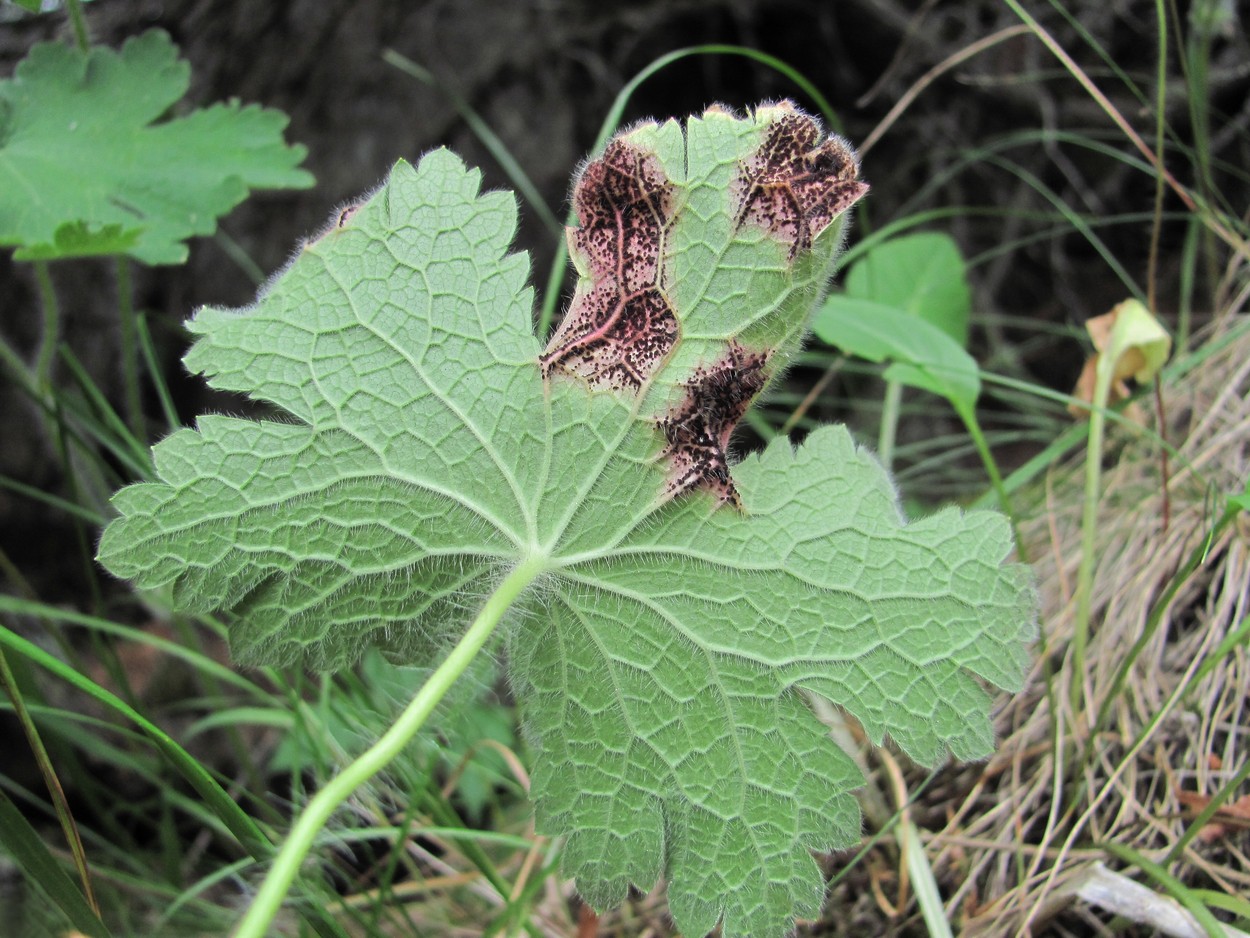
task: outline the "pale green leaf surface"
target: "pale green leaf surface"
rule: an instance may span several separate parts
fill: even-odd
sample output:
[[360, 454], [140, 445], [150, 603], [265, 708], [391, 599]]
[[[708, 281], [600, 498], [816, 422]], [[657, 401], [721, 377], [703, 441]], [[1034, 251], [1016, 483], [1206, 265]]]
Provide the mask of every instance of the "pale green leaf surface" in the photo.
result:
[[966, 276], [966, 266], [957, 245], [951, 237], [939, 232], [916, 232], [893, 238], [877, 245], [847, 271], [844, 286], [845, 296], [880, 303], [915, 315], [943, 331], [962, 348], [966, 346], [972, 294]]
[[812, 329], [818, 337], [850, 354], [875, 362], [891, 362], [885, 373], [886, 378], [945, 397], [958, 409], [972, 411], [980, 392], [979, 370], [974, 359], [941, 329], [908, 313], [884, 304], [834, 293], [825, 301], [813, 320]]
[[797, 451], [783, 440], [733, 468], [743, 511], [700, 493], [665, 501], [654, 413], [740, 323], [769, 342], [794, 347], [839, 236], [833, 225], [809, 257], [786, 270], [785, 246], [734, 226], [727, 180], [761, 131], [749, 122], [720, 117], [643, 128], [634, 139], [652, 150], [690, 209], [673, 224], [672, 284], [684, 334], [652, 391], [637, 399], [540, 376], [524, 257], [505, 254], [516, 224], [510, 196], [477, 193], [479, 177], [442, 150], [426, 156], [416, 171], [404, 163], [347, 225], [310, 244], [251, 310], [200, 312], [191, 326], [201, 338], [186, 360], [218, 386], [270, 401], [285, 413], [285, 423], [207, 417], [155, 447], [160, 481], [124, 489], [99, 552], [108, 568], [147, 587], [174, 581], [178, 601], [190, 609], [233, 608], [232, 646], [239, 660], [342, 666], [371, 643], [414, 663], [462, 630], [493, 585], [518, 561], [540, 559], [547, 571], [514, 608], [507, 635], [509, 673], [537, 754], [532, 787], [540, 832], [567, 837], [564, 866], [593, 904], [608, 905], [666, 875], [673, 918], [691, 936], [723, 923], [725, 936], [772, 936], [819, 909], [823, 883], [809, 852], [856, 842], [860, 819], [850, 792], [863, 781], [804, 702], [803, 693], [821, 693], [860, 718], [875, 740], [889, 734], [920, 760], [985, 756], [991, 745], [985, 680], [1009, 689], [1020, 684], [1035, 611], [1026, 570], [1003, 562], [1012, 540], [997, 515], [948, 512], [908, 525], [882, 468], [841, 429], [816, 430]]
[[121, 252], [151, 264], [181, 263], [186, 256], [185, 238], [213, 233], [217, 220], [244, 199], [250, 189], [310, 186], [313, 177], [297, 168], [305, 149], [282, 142], [287, 119], [279, 112], [231, 102], [160, 120], [188, 89], [189, 69], [165, 33], [154, 30], [127, 41], [119, 53], [100, 46], [84, 52], [59, 42], [37, 44], [10, 79], [0, 81], [0, 244], [17, 246], [17, 259], [49, 259]]

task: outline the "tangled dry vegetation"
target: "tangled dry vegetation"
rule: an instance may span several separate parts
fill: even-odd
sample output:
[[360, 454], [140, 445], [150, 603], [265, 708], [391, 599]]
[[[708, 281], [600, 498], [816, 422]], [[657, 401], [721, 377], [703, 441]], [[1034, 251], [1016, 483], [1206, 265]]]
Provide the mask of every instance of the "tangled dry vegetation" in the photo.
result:
[[[1250, 531], [1243, 514], [1211, 541], [1206, 540], [1220, 510], [1215, 494], [1242, 490], [1250, 470], [1250, 331], [1243, 320], [1214, 334], [1166, 378], [1163, 388], [1168, 438], [1175, 445], [1165, 509], [1160, 450], [1154, 430], [1121, 429], [1110, 450], [1098, 515], [1094, 613], [1082, 709], [1073, 713], [1070, 658], [1076, 569], [1080, 559], [1082, 464], [1079, 459], [1053, 472], [1025, 532], [1042, 595], [1042, 642], [1029, 685], [999, 713], [1000, 753], [978, 772], [967, 795], [928, 847], [940, 877], [958, 885], [946, 904], [952, 921], [965, 920], [964, 935], [1097, 934], [1106, 918], [1083, 903], [1106, 878], [1097, 864], [1118, 865], [1104, 844], [1130, 848], [1192, 887], [1239, 895], [1250, 893], [1250, 812], [1235, 791], [1191, 840], [1182, 840], [1197, 814], [1250, 758], [1246, 608], [1250, 599]], [[1152, 914], [1134, 898], [1142, 922]]]

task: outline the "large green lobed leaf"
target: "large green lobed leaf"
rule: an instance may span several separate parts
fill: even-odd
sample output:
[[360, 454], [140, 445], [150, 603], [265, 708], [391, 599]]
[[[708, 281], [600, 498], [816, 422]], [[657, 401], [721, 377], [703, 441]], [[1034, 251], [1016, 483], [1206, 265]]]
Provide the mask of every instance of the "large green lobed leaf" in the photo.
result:
[[17, 246], [18, 260], [51, 259], [103, 254], [126, 254], [150, 264], [180, 263], [186, 259], [185, 238], [213, 233], [217, 219], [235, 207], [253, 189], [311, 186], [312, 175], [296, 168], [305, 155], [302, 147], [285, 145], [281, 134], [288, 120], [282, 113], [232, 101], [154, 123], [187, 92], [191, 71], [165, 33], [154, 30], [127, 41], [119, 53], [103, 47], [84, 52], [55, 41], [36, 45], [11, 79], [0, 81], [0, 244]]
[[[566, 327], [542, 356], [533, 332], [525, 257], [507, 254], [517, 211], [510, 195], [478, 192], [479, 176], [443, 150], [428, 154], [415, 170], [402, 161], [367, 203], [307, 247], [250, 310], [201, 310], [190, 326], [201, 337], [186, 361], [215, 385], [273, 403], [282, 417], [270, 423], [208, 416], [154, 447], [160, 481], [122, 490], [99, 552], [106, 567], [146, 588], [171, 583], [186, 610], [233, 609], [232, 648], [240, 662], [347, 666], [368, 643], [411, 661], [456, 638], [494, 584], [521, 560], [541, 560], [545, 573], [515, 606], [507, 626], [508, 667], [536, 754], [533, 788], [540, 832], [566, 836], [565, 868], [600, 908], [664, 874], [677, 927], [699, 936], [723, 921], [724, 935], [776, 935], [819, 909], [823, 883], [809, 850], [849, 846], [859, 838], [859, 815], [850, 793], [863, 780], [806, 705], [804, 693], [820, 694], [855, 715], [875, 741], [889, 735], [919, 761], [985, 757], [992, 745], [986, 685], [1019, 687], [1035, 606], [1027, 570], [1004, 562], [1012, 540], [1002, 517], [949, 511], [907, 524], [884, 470], [839, 427], [815, 431], [797, 450], [784, 440], [732, 467], [730, 479], [688, 455], [688, 429], [724, 402], [754, 395], [798, 346], [839, 244], [845, 199], [824, 202], [798, 227], [742, 206], [753, 191], [785, 209], [759, 159], [795, 111], [780, 105], [741, 119], [716, 108], [685, 124], [643, 125], [586, 171], [575, 197], [587, 213], [611, 158], [662, 185], [637, 231], [662, 232], [651, 281], [616, 268], [631, 295], [667, 303], [679, 325], [664, 353], [618, 361], [637, 336], [615, 323]], [[583, 276], [571, 315], [591, 323], [605, 282], [594, 258], [619, 256], [574, 233], [574, 257]], [[611, 200], [599, 203], [602, 217], [632, 217]], [[707, 375], [713, 361], [744, 363], [756, 363]], [[823, 172], [833, 159], [794, 151]]]

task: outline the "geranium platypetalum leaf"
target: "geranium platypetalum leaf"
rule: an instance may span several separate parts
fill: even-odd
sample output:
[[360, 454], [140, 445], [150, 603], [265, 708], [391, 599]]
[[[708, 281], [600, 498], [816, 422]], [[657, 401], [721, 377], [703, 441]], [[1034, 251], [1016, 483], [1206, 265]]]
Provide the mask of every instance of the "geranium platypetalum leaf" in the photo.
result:
[[1035, 613], [1028, 571], [1006, 561], [1012, 538], [1001, 516], [950, 510], [909, 524], [884, 469], [841, 428], [817, 429], [797, 449], [784, 439], [735, 464], [728, 439], [748, 406], [795, 355], [830, 274], [848, 208], [866, 192], [853, 151], [786, 102], [740, 117], [718, 107], [685, 122], [647, 123], [612, 141], [575, 184], [570, 250], [581, 279], [563, 323], [544, 351], [533, 334], [525, 258], [507, 254], [517, 212], [509, 194], [479, 192], [479, 176], [443, 150], [395, 168], [385, 186], [306, 249], [249, 310], [201, 310], [190, 326], [200, 338], [187, 363], [215, 384], [274, 404], [282, 418], [268, 422], [209, 416], [156, 446], [159, 481], [123, 490], [100, 552], [108, 568], [147, 587], [170, 583], [188, 610], [232, 609], [232, 644], [239, 661], [345, 666], [369, 643], [410, 661], [459, 636], [490, 589], [522, 561], [543, 569], [507, 619], [507, 667], [535, 753], [532, 793], [540, 832], [567, 837], [563, 863], [589, 901], [603, 908], [664, 875], [676, 926], [694, 937], [722, 923], [725, 936], [776, 936], [819, 909], [824, 884], [809, 852], [857, 842], [860, 816], [850, 794], [863, 780], [808, 707], [807, 695], [821, 695], [923, 762], [984, 756], [992, 746], [988, 686], [1019, 687]]

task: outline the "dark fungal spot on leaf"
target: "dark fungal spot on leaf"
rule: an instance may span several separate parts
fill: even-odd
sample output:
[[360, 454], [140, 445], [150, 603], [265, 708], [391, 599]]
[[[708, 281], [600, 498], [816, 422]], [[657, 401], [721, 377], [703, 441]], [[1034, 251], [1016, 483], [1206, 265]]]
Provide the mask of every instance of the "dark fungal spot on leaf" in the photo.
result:
[[349, 203], [339, 211], [336, 224], [336, 228], [342, 228], [346, 226], [357, 212], [362, 208], [364, 203]]
[[669, 479], [665, 493], [670, 498], [698, 488], [710, 491], [723, 503], [740, 504], [729, 471], [727, 448], [732, 432], [767, 381], [765, 369], [769, 353], [749, 350], [731, 340], [723, 357], [710, 366], [699, 368], [685, 385], [685, 396], [676, 408], [658, 422], [667, 443], [661, 454], [669, 461]]
[[350, 226], [353, 218], [366, 203], [367, 199], [344, 203], [331, 217], [330, 221], [314, 236], [303, 241], [300, 249], [305, 249], [320, 243], [332, 234]]
[[786, 101], [778, 106], [787, 112], [773, 121], [760, 148], [739, 166], [739, 178], [735, 187], [741, 204], [737, 216], [737, 226], [758, 225], [789, 245], [789, 260], [793, 261], [798, 253], [809, 250], [815, 238], [868, 191], [868, 185], [858, 180], [859, 168], [858, 158], [848, 143], [833, 135], [821, 141], [821, 129], [816, 121]]
[[570, 249], [587, 269], [589, 288], [580, 288], [540, 361], [545, 378], [558, 370], [583, 377], [595, 388], [636, 391], [653, 374], [678, 339], [678, 320], [661, 287], [663, 239], [673, 211], [673, 187], [654, 158], [621, 138], [610, 143], [601, 158], [588, 164], [575, 184], [574, 201], [579, 227], [569, 231]]

